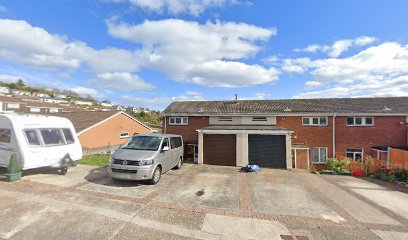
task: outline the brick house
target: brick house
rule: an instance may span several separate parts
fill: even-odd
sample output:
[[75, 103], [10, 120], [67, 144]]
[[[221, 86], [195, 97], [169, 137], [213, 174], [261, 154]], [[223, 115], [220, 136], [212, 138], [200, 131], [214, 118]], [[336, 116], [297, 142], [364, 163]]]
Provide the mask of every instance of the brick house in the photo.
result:
[[107, 112], [99, 111], [81, 111], [79, 112], [64, 112], [53, 114], [54, 115], [67, 118], [72, 122], [74, 126], [82, 146], [84, 155], [103, 153], [115, 150], [122, 144], [128, 140], [133, 134], [144, 134], [153, 132], [150, 128], [125, 112], [119, 111], [111, 111]]
[[164, 111], [165, 120], [163, 126], [164, 133], [183, 135], [186, 148], [186, 156], [194, 159], [199, 163], [209, 164], [241, 166], [251, 163], [266, 167], [287, 168], [301, 168], [306, 169], [312, 164], [320, 165], [325, 163], [327, 159], [339, 155], [347, 156], [355, 160], [360, 160], [366, 155], [372, 155], [372, 148], [379, 146], [407, 146], [408, 97], [392, 97], [388, 98], [357, 98], [323, 99], [258, 100], [173, 102]]

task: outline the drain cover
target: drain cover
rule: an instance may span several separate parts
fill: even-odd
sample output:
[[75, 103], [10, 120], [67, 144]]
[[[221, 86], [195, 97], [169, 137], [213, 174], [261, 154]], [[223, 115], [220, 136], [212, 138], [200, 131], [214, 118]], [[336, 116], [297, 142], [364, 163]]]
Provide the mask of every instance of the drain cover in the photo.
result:
[[198, 196], [203, 196], [205, 193], [204, 189], [201, 189], [195, 193], [197, 197]]

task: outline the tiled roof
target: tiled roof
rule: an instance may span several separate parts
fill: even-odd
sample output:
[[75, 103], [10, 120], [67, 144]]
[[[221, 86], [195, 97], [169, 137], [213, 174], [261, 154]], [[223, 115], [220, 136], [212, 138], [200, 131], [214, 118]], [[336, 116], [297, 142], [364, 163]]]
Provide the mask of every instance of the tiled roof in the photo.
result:
[[227, 101], [196, 101], [174, 102], [169, 105], [164, 111], [165, 116], [183, 114], [190, 115], [214, 115], [255, 114], [259, 115], [266, 114], [284, 114], [309, 113], [368, 113], [366, 114], [379, 113], [389, 114], [398, 113], [408, 113], [408, 97], [385, 97], [381, 98], [336, 98], [314, 99], [298, 99], [276, 100], [249, 100]]
[[21, 98], [15, 97], [10, 97], [4, 96], [0, 96], [0, 102], [4, 102], [17, 103], [26, 103], [20, 99]]
[[27, 107], [38, 107], [55, 108], [64, 108], [60, 105], [51, 103], [41, 102], [26, 102]]
[[76, 131], [79, 132], [100, 122], [112, 116], [118, 112], [116, 111], [112, 111], [106, 112], [100, 111], [86, 111], [84, 112], [63, 112], [52, 114], [53, 116], [57, 116], [67, 118], [72, 122], [74, 126]]

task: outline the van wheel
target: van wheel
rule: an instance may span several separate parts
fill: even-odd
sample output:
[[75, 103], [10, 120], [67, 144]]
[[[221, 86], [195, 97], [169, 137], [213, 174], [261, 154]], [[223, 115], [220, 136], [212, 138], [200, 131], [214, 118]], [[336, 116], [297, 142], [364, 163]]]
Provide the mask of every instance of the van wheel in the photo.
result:
[[181, 169], [182, 165], [183, 165], [183, 161], [181, 157], [180, 158], [178, 162], [178, 163], [175, 168], [177, 169]]
[[149, 180], [149, 184], [154, 185], [156, 185], [159, 181], [161, 177], [161, 169], [158, 167], [156, 167], [153, 173], [152, 179]]
[[62, 168], [60, 170], [61, 175], [66, 175], [68, 170], [68, 168], [66, 167]]

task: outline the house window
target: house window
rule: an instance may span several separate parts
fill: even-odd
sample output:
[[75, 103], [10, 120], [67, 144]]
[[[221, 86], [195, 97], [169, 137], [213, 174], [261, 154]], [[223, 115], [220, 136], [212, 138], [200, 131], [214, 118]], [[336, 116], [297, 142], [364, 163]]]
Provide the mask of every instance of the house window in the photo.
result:
[[20, 108], [20, 104], [16, 103], [7, 103], [7, 108], [12, 109], [19, 109]]
[[263, 122], [267, 121], [267, 117], [253, 117], [252, 120], [254, 122]]
[[347, 121], [347, 126], [372, 126], [374, 125], [374, 121], [373, 117], [347, 117], [346, 123]]
[[302, 120], [302, 125], [307, 126], [327, 126], [328, 124], [328, 118], [326, 117], [303, 117]]
[[37, 113], [41, 111], [41, 109], [36, 107], [31, 107], [30, 110], [30, 112], [37, 112]]
[[363, 157], [363, 149], [346, 149], [346, 157], [351, 159], [355, 161], [362, 161]]
[[170, 125], [188, 125], [188, 117], [170, 117], [169, 122]]
[[51, 113], [57, 113], [58, 112], [58, 108], [50, 108], [49, 111]]
[[11, 139], [11, 130], [9, 129], [0, 129], [0, 142], [3, 143], [10, 143]]
[[232, 117], [220, 117], [219, 116], [218, 121], [232, 121]]
[[326, 147], [318, 147], [314, 148], [311, 148], [311, 162], [313, 163], [322, 164], [326, 163], [327, 159], [327, 151], [328, 151]]
[[124, 132], [120, 133], [120, 139], [129, 138], [129, 133], [127, 132]]

